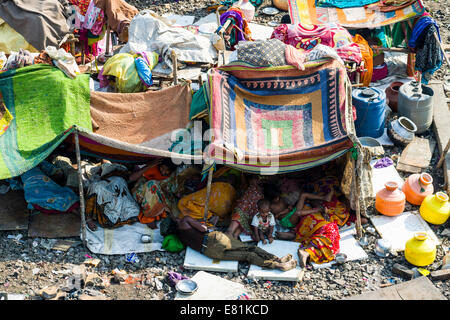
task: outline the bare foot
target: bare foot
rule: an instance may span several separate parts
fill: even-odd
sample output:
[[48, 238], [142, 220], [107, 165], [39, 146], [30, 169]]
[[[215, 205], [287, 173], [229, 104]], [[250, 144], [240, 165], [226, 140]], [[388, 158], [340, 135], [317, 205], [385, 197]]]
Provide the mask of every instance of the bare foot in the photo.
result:
[[368, 223], [368, 219], [364, 217], [361, 217], [361, 224], [363, 225], [367, 223]]
[[274, 239], [272, 236], [268, 238], [269, 242], [270, 243], [271, 243], [275, 240]]
[[284, 271], [288, 271], [296, 267], [297, 261], [294, 259], [293, 259], [289, 261], [281, 264], [280, 267], [281, 270]]
[[157, 227], [156, 221], [154, 221], [152, 222], [147, 224], [148, 227], [152, 229], [156, 229]]
[[289, 261], [293, 259], [293, 256], [290, 254], [288, 254], [283, 257], [279, 259], [279, 262], [284, 263]]
[[267, 242], [264, 238], [262, 241], [263, 244], [267, 244]]
[[305, 250], [299, 249], [298, 252], [299, 259], [299, 263], [301, 267], [306, 267], [307, 260], [309, 257], [309, 252], [308, 254]]

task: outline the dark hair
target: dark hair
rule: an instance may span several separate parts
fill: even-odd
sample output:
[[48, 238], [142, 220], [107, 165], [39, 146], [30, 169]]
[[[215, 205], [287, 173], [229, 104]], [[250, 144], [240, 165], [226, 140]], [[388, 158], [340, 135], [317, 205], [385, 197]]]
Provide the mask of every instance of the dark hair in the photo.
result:
[[171, 234], [176, 234], [177, 232], [177, 223], [170, 218], [171, 217], [167, 217], [163, 219], [162, 219], [160, 223], [160, 234], [164, 237]]
[[257, 202], [257, 206], [259, 210], [265, 207], [271, 208], [270, 207], [270, 201], [266, 199], [261, 199]]
[[171, 172], [175, 171], [177, 167], [178, 166], [174, 164], [170, 158], [164, 158], [160, 165], [165, 165], [170, 171]]
[[291, 24], [291, 19], [289, 14], [285, 14], [281, 19], [281, 24]]
[[264, 182], [263, 187], [264, 198], [268, 199], [269, 201], [273, 201], [273, 200], [281, 195], [281, 193], [279, 189], [275, 184], [269, 183], [265, 183]]

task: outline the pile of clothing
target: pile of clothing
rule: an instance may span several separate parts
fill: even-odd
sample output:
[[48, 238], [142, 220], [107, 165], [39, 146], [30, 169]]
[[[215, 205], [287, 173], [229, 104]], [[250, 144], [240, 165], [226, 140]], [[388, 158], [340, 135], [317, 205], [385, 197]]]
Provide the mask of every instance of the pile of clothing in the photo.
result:
[[[362, 60], [361, 50], [358, 44], [354, 43], [351, 35], [346, 29], [339, 25], [332, 23], [321, 25], [314, 25], [308, 26], [300, 24], [282, 24], [275, 28], [271, 37], [282, 41], [283, 43], [288, 44], [306, 53], [308, 53], [319, 45], [321, 45], [332, 48], [344, 62], [355, 62], [358, 66]], [[327, 56], [330, 54], [330, 50], [320, 46], [316, 52], [316, 59], [322, 55]]]
[[16, 69], [36, 64], [44, 64], [53, 65], [60, 69], [64, 74], [70, 78], [74, 78], [81, 72], [72, 54], [68, 53], [63, 49], [57, 49], [52, 46], [48, 46], [47, 48], [39, 53], [31, 53], [27, 50], [21, 49], [17, 52], [12, 52], [7, 59], [6, 56], [3, 52], [0, 52], [0, 72]]
[[69, 0], [75, 10], [72, 21], [73, 27], [80, 36], [80, 40], [84, 44], [84, 48], [82, 48], [87, 56], [91, 55], [96, 56], [102, 54], [97, 42], [103, 39], [107, 21], [112, 31], [117, 33], [120, 41], [127, 42], [128, 38], [128, 29], [130, 22], [134, 16], [140, 12], [134, 7], [128, 4], [123, 0]]
[[100, 85], [101, 89], [107, 87], [110, 83], [107, 76], [113, 77], [114, 81], [114, 85], [120, 93], [144, 92], [144, 91], [153, 84], [152, 73], [152, 69], [158, 64], [159, 56], [156, 52], [147, 52], [144, 51], [133, 54], [129, 53], [119, 53], [108, 59], [99, 74]]

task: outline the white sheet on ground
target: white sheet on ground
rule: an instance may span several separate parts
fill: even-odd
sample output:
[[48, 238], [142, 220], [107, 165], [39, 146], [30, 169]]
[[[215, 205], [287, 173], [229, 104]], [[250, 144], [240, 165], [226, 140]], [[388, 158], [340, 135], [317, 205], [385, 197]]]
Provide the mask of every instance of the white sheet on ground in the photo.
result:
[[395, 217], [380, 215], [369, 218], [382, 238], [388, 240], [392, 245], [392, 251], [404, 251], [406, 242], [413, 237], [415, 232], [427, 232], [430, 238], [439, 246], [440, 241], [424, 219], [420, 215], [417, 211], [413, 211], [409, 212], [405, 212]]
[[377, 160], [372, 160], [370, 163], [372, 170], [373, 175], [372, 177], [373, 197], [375, 197], [376, 193], [384, 188], [386, 182], [391, 181], [397, 182], [399, 186], [399, 189], [401, 189], [404, 183], [404, 181], [399, 174], [396, 169], [394, 165], [389, 166], [384, 168], [374, 168], [375, 163], [376, 165]]
[[168, 20], [174, 24], [171, 25], [182, 27], [192, 25], [195, 19], [195, 16], [180, 15], [172, 13], [167, 13], [162, 15], [162, 17], [164, 17], [168, 19]]
[[[127, 225], [114, 229], [105, 229], [100, 227], [95, 231], [86, 228], [87, 247], [92, 252], [98, 254], [113, 255], [118, 254], [151, 252], [156, 250], [165, 251], [162, 247], [163, 238], [160, 233], [159, 227], [156, 229], [151, 229], [146, 225], [138, 222], [131, 225]], [[152, 241], [149, 243], [141, 243], [141, 235], [147, 235], [152, 237]]]
[[183, 265], [185, 269], [200, 270], [206, 271], [221, 272], [237, 272], [238, 268], [238, 261], [214, 260], [194, 250], [187, 246], [184, 263]]
[[264, 269], [260, 267], [255, 265], [251, 265], [247, 275], [248, 278], [262, 279], [267, 280], [292, 281], [298, 281], [303, 270], [299, 267], [298, 260], [298, 255], [297, 251], [299, 247], [299, 243], [298, 242], [279, 240], [275, 240], [270, 244], [265, 245], [260, 242], [258, 243], [258, 247], [281, 258], [282, 257], [290, 253], [296, 261], [297, 259], [297, 267], [288, 271], [284, 271], [276, 269]]
[[190, 279], [197, 283], [198, 287], [197, 291], [191, 295], [185, 295], [177, 292], [175, 296], [175, 300], [237, 300], [240, 294], [245, 294], [249, 295], [243, 284], [231, 281], [218, 276], [213, 275], [209, 273], [203, 271], [199, 271]]

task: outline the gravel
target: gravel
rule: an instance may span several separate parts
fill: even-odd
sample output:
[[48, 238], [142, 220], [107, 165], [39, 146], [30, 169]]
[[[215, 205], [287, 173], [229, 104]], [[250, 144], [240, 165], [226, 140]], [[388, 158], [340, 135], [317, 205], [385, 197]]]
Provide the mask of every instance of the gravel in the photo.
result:
[[[172, 300], [176, 292], [169, 284], [166, 277], [168, 271], [174, 271], [191, 278], [197, 271], [183, 269], [185, 250], [178, 254], [157, 251], [138, 255], [140, 262], [133, 264], [127, 262], [124, 256], [111, 256], [93, 254], [79, 243], [65, 252], [52, 250], [47, 239], [29, 238], [26, 231], [2, 231], [0, 236], [0, 292], [25, 294], [26, 299], [40, 299], [39, 294], [42, 289], [56, 286], [63, 295], [59, 299], [83, 299], [87, 296], [118, 300]], [[378, 235], [369, 235], [369, 244], [365, 247], [370, 259], [350, 262], [324, 269], [307, 269], [301, 282], [272, 281], [272, 287], [266, 288], [263, 280], [257, 281], [247, 278], [248, 264], [239, 263], [239, 273], [211, 273], [245, 285], [251, 298], [277, 300], [335, 300], [379, 289], [384, 285], [393, 285], [407, 280], [392, 273], [392, 266], [396, 263], [412, 268], [401, 253], [384, 258], [377, 257], [373, 251]], [[178, 14], [193, 15], [199, 18], [210, 14], [205, 9], [212, 1], [187, 1], [163, 1], [127, 0], [140, 10], [149, 8], [159, 13], [174, 12]], [[438, 22], [444, 42], [450, 42], [449, 34], [450, 28], [450, 1], [424, 1]], [[86, 272], [98, 275], [98, 279], [88, 286], [74, 287], [69, 285], [74, 276], [74, 267], [83, 265], [87, 255], [102, 260], [97, 267], [86, 266]], [[437, 257], [434, 264], [428, 267], [429, 271], [438, 270], [441, 266], [444, 251], [443, 247], [450, 247], [448, 235], [449, 222], [441, 226], [429, 225], [442, 241], [442, 246], [438, 246]], [[435, 189], [441, 190], [444, 184], [442, 169], [435, 169], [439, 156], [436, 148], [430, 165], [427, 171], [433, 176]], [[126, 276], [133, 275], [139, 282], [128, 284], [114, 284], [116, 270], [125, 270]], [[450, 299], [450, 281], [431, 281], [446, 297]], [[265, 24], [272, 20], [279, 22], [284, 13], [268, 17], [261, 13], [255, 17], [255, 22]], [[395, 148], [385, 148], [387, 156], [398, 159], [402, 150]], [[420, 136], [435, 139], [433, 131], [430, 130]], [[443, 68], [435, 74], [437, 79], [445, 79]], [[271, 1], [265, 1], [261, 7], [270, 6]], [[408, 205], [407, 211], [418, 207]], [[21, 235], [21, 239], [16, 238]]]

